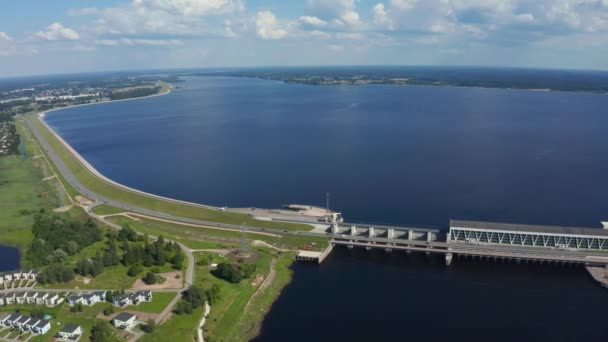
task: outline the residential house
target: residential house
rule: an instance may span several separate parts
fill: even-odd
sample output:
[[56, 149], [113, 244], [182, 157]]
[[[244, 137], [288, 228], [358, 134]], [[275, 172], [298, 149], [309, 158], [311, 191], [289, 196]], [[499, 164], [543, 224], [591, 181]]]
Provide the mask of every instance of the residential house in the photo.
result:
[[123, 329], [131, 327], [135, 322], [137, 318], [135, 315], [126, 312], [122, 312], [115, 316], [112, 322], [117, 328]]
[[125, 307], [129, 305], [137, 305], [142, 302], [150, 302], [152, 299], [152, 291], [138, 291], [129, 294], [118, 296], [114, 296], [112, 299], [113, 305], [121, 307]]
[[90, 293], [70, 296], [67, 299], [68, 304], [73, 306], [79, 303], [86, 305], [91, 306], [97, 303], [102, 302], [106, 300], [106, 291], [98, 291]]
[[36, 303], [36, 304], [41, 305], [45, 304], [47, 299], [49, 295], [48, 293], [41, 292], [43, 293], [38, 293], [38, 294], [35, 299]]
[[4, 306], [5, 304], [5, 299], [4, 295], [0, 294], [0, 306]]
[[14, 304], [16, 300], [15, 293], [13, 292], [9, 293], [7, 293], [4, 297], [5, 305], [10, 305]]
[[20, 292], [15, 294], [15, 299], [18, 305], [19, 304], [25, 304], [26, 302], [26, 297], [27, 293], [25, 292]]
[[62, 339], [74, 341], [76, 341], [80, 338], [83, 333], [81, 326], [76, 324], [70, 323], [68, 324], [67, 324], [58, 332], [57, 336]]
[[48, 294], [47, 298], [45, 300], [45, 304], [49, 306], [54, 306], [62, 302], [62, 298], [56, 293], [52, 293], [54, 294]]
[[7, 326], [14, 327], [15, 323], [22, 315], [18, 313], [15, 313], [10, 316], [4, 321], [4, 325]]
[[30, 304], [34, 304], [36, 303], [36, 299], [38, 295], [38, 292], [29, 292], [27, 293], [26, 294], [26, 303]]
[[35, 325], [30, 328], [30, 332], [37, 334], [45, 334], [50, 330], [52, 326], [50, 321], [45, 319], [42, 319]]
[[11, 315], [7, 313], [0, 313], [0, 326], [5, 326], [5, 323], [6, 321]]
[[20, 318], [13, 322], [13, 327], [19, 329], [24, 330], [24, 328], [25, 324], [29, 322], [29, 321], [33, 319], [29, 316], [25, 315], [21, 316], [20, 317]]
[[33, 332], [36, 325], [41, 322], [41, 319], [37, 318], [33, 318], [26, 323], [22, 325], [21, 329], [24, 331], [26, 331]]

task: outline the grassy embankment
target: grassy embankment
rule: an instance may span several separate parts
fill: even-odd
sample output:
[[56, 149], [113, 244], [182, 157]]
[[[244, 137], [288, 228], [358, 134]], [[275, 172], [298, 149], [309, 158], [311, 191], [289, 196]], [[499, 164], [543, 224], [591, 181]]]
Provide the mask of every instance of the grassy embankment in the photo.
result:
[[29, 116], [25, 119], [33, 123], [38, 129], [67, 166], [81, 183], [94, 192], [111, 199], [137, 206], [173, 215], [179, 217], [183, 217], [207, 221], [238, 225], [245, 224], [250, 226], [289, 230], [309, 230], [313, 228], [309, 225], [256, 220], [247, 215], [232, 213], [195, 206], [151, 197], [119, 188], [100, 179], [88, 171], [49, 130], [46, 126], [33, 116]]
[[57, 179], [42, 180], [52, 174], [43, 158], [31, 158], [40, 154], [35, 145], [28, 142], [21, 126], [18, 123], [17, 127], [24, 143], [26, 155], [12, 155], [0, 157], [0, 243], [16, 247], [20, 249], [22, 256], [33, 237], [31, 231], [34, 212], [41, 208], [52, 209], [60, 205], [61, 199], [57, 192]]
[[[123, 216], [115, 216], [108, 219], [120, 225], [127, 223], [134, 229], [140, 232], [156, 236], [162, 236], [182, 243], [192, 249], [230, 248], [239, 246], [241, 236], [243, 234], [239, 231], [219, 230], [210, 228], [196, 227], [170, 223], [149, 219], [140, 218], [139, 220], [133, 220]], [[250, 240], [260, 240], [281, 249], [297, 250], [301, 245], [308, 245], [314, 250], [323, 250], [329, 245], [329, 238], [321, 236], [317, 237], [313, 236], [286, 234], [278, 236], [272, 236], [248, 232], [245, 237]]]
[[[269, 278], [272, 260], [276, 259], [274, 266], [274, 276], [268, 286], [262, 289], [252, 285], [253, 279], [246, 279], [237, 284], [233, 284], [217, 278], [211, 275], [209, 266], [196, 265], [196, 283], [208, 288], [214, 283], [221, 286], [221, 298], [218, 302], [213, 304], [211, 312], [205, 326], [205, 335], [214, 342], [223, 341], [247, 341], [256, 335], [264, 316], [280, 293], [281, 289], [291, 281], [291, 271], [289, 267], [293, 259], [293, 253], [279, 253], [263, 248], [255, 248], [257, 270], [256, 274], [264, 275], [264, 279]], [[203, 254], [211, 256], [214, 263], [228, 261], [223, 257], [206, 253], [200, 253], [197, 259]], [[260, 291], [255, 296], [256, 291]]]

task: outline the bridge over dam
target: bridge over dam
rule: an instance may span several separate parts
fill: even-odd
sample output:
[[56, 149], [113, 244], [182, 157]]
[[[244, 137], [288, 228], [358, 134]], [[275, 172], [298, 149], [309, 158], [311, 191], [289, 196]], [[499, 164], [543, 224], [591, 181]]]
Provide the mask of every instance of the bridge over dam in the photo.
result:
[[[592, 267], [608, 267], [608, 229], [529, 225], [483, 222], [451, 220], [448, 232], [434, 229], [339, 223], [332, 224], [328, 231], [331, 237], [331, 246], [346, 246], [350, 248], [380, 249], [390, 252], [397, 251], [433, 253], [445, 255], [446, 264], [450, 265], [454, 256], [493, 260], [506, 260], [520, 262], [579, 264]], [[298, 255], [301, 260], [323, 261], [324, 256], [319, 255], [316, 260], [313, 254]]]

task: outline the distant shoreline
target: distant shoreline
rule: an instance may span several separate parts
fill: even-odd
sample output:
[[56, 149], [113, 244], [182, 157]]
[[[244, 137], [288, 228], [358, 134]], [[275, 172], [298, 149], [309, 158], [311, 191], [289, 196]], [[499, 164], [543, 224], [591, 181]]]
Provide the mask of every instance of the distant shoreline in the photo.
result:
[[62, 107], [55, 108], [44, 111], [37, 113], [37, 116], [43, 121], [47, 113], [49, 113], [65, 109], [72, 108], [87, 106], [92, 105], [112, 103], [119, 102], [135, 100], [148, 98], [166, 95], [170, 94], [174, 88], [170, 83], [168, 88], [166, 91], [154, 94], [138, 97], [129, 98], [125, 99], [113, 100], [101, 101], [85, 103], [74, 105]]

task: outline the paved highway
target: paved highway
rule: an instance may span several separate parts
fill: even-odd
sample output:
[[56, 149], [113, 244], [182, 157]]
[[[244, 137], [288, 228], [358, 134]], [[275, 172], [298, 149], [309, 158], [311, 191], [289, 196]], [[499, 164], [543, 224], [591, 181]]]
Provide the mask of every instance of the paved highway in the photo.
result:
[[[119, 208], [123, 210], [174, 221], [216, 227], [240, 230], [241, 226], [200, 220], [176, 216], [169, 214], [136, 206], [107, 198], [92, 191], [85, 186], [75, 177], [71, 171], [53, 149], [35, 125], [30, 122], [30, 119], [26, 118], [25, 121], [28, 126], [44, 150], [47, 155], [53, 162], [58, 170], [69, 184], [85, 197], [99, 204], [105, 204]], [[315, 233], [303, 231], [295, 231], [247, 226], [244, 227], [248, 230], [255, 231], [264, 231], [285, 234], [323, 236], [324, 234]]]

